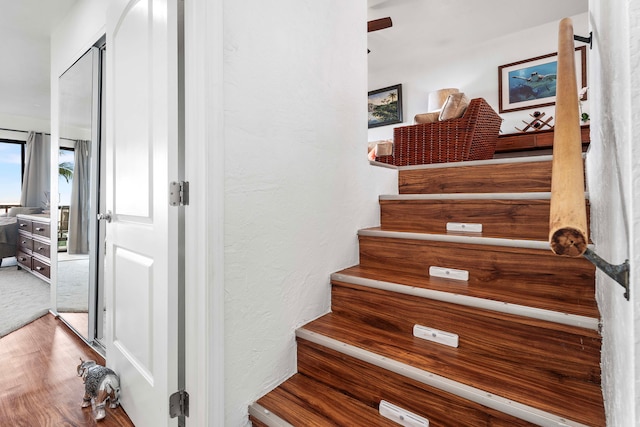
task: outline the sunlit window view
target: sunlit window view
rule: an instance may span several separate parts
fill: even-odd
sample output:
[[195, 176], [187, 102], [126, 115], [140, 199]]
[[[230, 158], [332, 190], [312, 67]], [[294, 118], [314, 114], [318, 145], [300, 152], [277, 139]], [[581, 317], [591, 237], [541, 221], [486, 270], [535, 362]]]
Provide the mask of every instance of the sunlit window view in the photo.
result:
[[61, 149], [59, 155], [59, 174], [58, 181], [59, 205], [64, 206], [69, 206], [71, 197], [72, 182], [74, 166], [74, 151], [71, 149]]
[[[19, 205], [22, 186], [22, 176], [23, 172], [22, 157], [23, 143], [0, 141], [0, 206], [15, 205]], [[59, 163], [59, 176], [58, 183], [60, 202], [61, 205], [69, 206], [70, 202], [74, 163], [74, 153], [72, 149], [64, 149], [60, 150]]]
[[22, 150], [23, 144], [10, 142], [0, 142], [0, 205], [18, 205], [20, 200], [22, 177]]

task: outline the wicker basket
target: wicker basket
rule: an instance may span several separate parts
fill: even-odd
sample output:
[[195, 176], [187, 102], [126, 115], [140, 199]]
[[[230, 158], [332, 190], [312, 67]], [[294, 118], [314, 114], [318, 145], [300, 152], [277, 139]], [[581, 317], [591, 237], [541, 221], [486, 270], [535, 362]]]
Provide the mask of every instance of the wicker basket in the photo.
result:
[[489, 159], [493, 158], [502, 119], [483, 98], [476, 98], [471, 100], [469, 106], [461, 118], [443, 121], [399, 127], [394, 129], [394, 146], [392, 155], [377, 157], [377, 161], [398, 166], [402, 166]]

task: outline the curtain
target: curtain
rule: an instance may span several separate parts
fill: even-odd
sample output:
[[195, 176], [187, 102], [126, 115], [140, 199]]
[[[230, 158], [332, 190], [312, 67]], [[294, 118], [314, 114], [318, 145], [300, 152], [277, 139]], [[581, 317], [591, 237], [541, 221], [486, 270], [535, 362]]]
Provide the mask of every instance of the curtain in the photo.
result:
[[90, 208], [89, 204], [90, 196], [90, 141], [82, 140], [75, 141], [74, 156], [74, 171], [73, 176], [69, 215], [69, 232], [67, 244], [67, 251], [71, 254], [87, 254], [89, 251], [89, 216]]
[[50, 194], [50, 169], [51, 165], [50, 144], [50, 137], [42, 133], [37, 133], [32, 131], [28, 133], [26, 144], [25, 164], [20, 202], [21, 206], [48, 209], [50, 202], [49, 198]]

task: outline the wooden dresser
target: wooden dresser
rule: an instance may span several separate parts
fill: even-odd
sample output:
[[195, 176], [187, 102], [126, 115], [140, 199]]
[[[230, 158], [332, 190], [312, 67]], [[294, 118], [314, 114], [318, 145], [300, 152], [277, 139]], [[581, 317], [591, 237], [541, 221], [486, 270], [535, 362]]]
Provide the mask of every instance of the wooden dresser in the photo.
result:
[[37, 215], [17, 215], [18, 231], [17, 253], [16, 256], [19, 267], [29, 271], [38, 277], [50, 283], [50, 253], [51, 249], [50, 228], [50, 219], [48, 215], [39, 214]]
[[[543, 149], [548, 149], [553, 147], [554, 129], [543, 130], [511, 134], [504, 134], [499, 136], [496, 148], [496, 153], [500, 153], [516, 151], [523, 151]], [[590, 142], [590, 129], [588, 124], [581, 126], [581, 138], [583, 146], [583, 151]]]

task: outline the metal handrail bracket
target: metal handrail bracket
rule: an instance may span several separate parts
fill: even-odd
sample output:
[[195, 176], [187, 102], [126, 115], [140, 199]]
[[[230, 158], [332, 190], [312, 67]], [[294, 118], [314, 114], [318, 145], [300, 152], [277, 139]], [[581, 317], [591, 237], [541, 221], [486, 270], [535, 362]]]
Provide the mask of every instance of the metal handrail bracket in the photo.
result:
[[629, 277], [630, 267], [629, 260], [625, 260], [625, 262], [618, 265], [614, 265], [608, 262], [599, 256], [589, 248], [584, 252], [583, 256], [591, 262], [598, 268], [622, 286], [625, 290], [624, 296], [628, 302], [630, 299], [630, 286]]
[[593, 32], [589, 32], [589, 37], [580, 36], [576, 35], [573, 36], [574, 40], [577, 41], [589, 44], [590, 50], [593, 49]]

